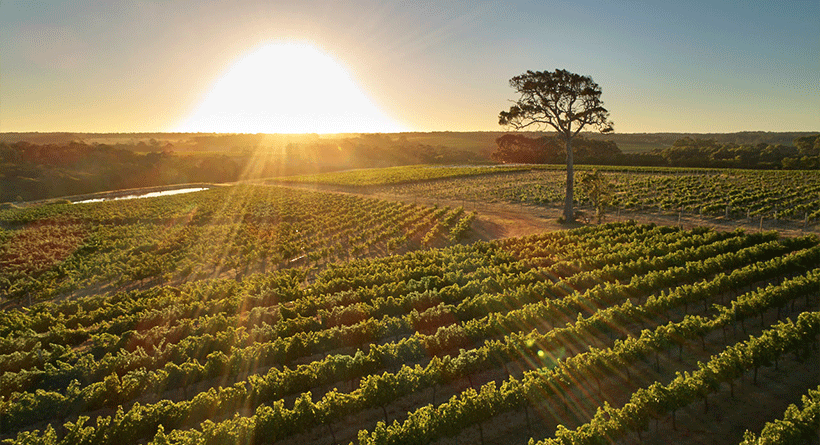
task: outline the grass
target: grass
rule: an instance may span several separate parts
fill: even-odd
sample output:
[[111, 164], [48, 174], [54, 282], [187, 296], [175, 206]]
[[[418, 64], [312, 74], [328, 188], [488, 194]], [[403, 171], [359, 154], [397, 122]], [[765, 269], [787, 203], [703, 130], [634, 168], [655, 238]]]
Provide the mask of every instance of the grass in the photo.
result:
[[415, 165], [413, 166], [406, 166], [366, 169], [361, 169], [337, 172], [280, 177], [271, 179], [267, 182], [280, 183], [301, 183], [352, 186], [364, 186], [396, 184], [435, 179], [482, 175], [503, 172], [531, 170], [532, 166], [445, 166]]

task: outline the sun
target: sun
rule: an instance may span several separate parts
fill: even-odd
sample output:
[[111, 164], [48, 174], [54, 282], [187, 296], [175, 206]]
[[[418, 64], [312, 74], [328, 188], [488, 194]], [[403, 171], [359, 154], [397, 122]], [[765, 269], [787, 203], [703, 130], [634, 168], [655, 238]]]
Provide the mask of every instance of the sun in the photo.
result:
[[358, 87], [346, 70], [332, 58], [307, 43], [278, 43], [265, 45], [236, 62], [214, 85], [196, 110], [174, 131], [185, 132], [266, 133], [382, 133], [406, 131], [403, 126], [384, 114]]

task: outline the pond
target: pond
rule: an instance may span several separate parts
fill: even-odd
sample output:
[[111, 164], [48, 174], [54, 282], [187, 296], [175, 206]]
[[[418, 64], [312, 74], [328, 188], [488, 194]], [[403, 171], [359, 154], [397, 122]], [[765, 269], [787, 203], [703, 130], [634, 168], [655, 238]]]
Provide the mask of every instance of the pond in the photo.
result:
[[117, 200], [148, 198], [173, 195], [188, 193], [206, 190], [209, 189], [201, 187], [199, 188], [186, 188], [170, 190], [150, 192], [139, 194], [101, 198], [88, 199], [72, 202], [75, 204], [99, 202]]

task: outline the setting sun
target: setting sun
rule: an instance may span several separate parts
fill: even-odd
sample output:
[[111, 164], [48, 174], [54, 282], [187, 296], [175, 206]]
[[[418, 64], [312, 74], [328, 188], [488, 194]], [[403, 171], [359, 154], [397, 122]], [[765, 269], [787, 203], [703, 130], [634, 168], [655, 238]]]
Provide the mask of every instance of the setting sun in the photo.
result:
[[332, 58], [309, 45], [300, 43], [268, 44], [239, 60], [214, 85], [196, 110], [176, 131], [189, 132], [283, 133], [395, 132], [404, 130], [400, 124], [385, 116], [358, 87], [344, 68]]

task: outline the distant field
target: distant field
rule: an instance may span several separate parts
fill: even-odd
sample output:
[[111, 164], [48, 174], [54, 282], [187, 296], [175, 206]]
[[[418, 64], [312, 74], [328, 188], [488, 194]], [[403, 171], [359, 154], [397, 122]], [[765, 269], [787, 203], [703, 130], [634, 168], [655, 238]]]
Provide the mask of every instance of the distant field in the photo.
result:
[[532, 168], [531, 166], [497, 166], [493, 165], [483, 166], [437, 166], [417, 165], [370, 169], [361, 169], [339, 172], [281, 177], [267, 180], [276, 183], [288, 182], [293, 183], [308, 183], [330, 185], [355, 186], [368, 186], [394, 184], [435, 179], [483, 175], [504, 172], [528, 170]]
[[669, 147], [670, 145], [656, 142], [655, 143], [649, 142], [645, 143], [635, 142], [622, 142], [617, 144], [619, 149], [624, 153], [638, 153], [647, 152], [656, 149], [661, 149]]

